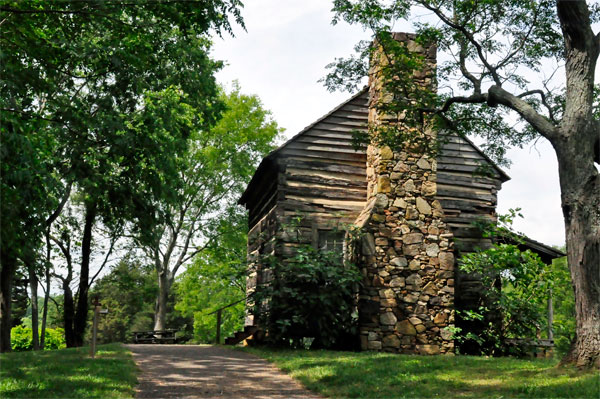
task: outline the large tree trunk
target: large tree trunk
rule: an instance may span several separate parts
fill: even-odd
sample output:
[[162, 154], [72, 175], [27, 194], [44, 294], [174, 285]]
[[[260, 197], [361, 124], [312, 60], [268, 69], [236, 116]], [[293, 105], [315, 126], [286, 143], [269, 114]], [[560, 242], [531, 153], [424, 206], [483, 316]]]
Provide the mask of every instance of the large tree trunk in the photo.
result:
[[600, 36], [596, 36], [591, 29], [589, 12], [585, 1], [575, 1], [557, 0], [557, 11], [563, 33], [566, 59], [566, 97], [564, 114], [559, 127], [559, 135], [551, 140], [558, 157], [562, 208], [565, 221], [568, 261], [575, 295], [576, 317], [576, 339], [565, 361], [575, 363], [578, 367], [591, 366], [600, 367], [600, 176], [593, 162], [599, 162], [597, 148], [600, 144], [600, 123], [593, 117], [593, 91], [597, 59], [600, 51]]
[[166, 325], [167, 303], [171, 285], [171, 280], [168, 275], [168, 271], [158, 272], [159, 291], [157, 296], [155, 308], [155, 317], [154, 330], [162, 330], [166, 329]]
[[75, 316], [73, 325], [74, 339], [75, 346], [83, 346], [84, 340], [84, 335], [87, 324], [88, 312], [89, 273], [90, 260], [91, 254], [92, 230], [97, 214], [96, 204], [87, 204], [86, 207], [85, 221], [82, 240], [82, 254], [81, 267], [79, 277], [79, 285]]
[[593, 148], [583, 148], [587, 140], [581, 140], [581, 136], [572, 136], [558, 152], [559, 169], [562, 197], [562, 207], [565, 221], [568, 261], [575, 295], [576, 315], [576, 338], [569, 353], [563, 362], [573, 363], [580, 367], [593, 366], [600, 367], [600, 175], [593, 165], [592, 156]]
[[32, 311], [32, 342], [33, 350], [40, 350], [39, 325], [38, 315], [39, 310], [38, 305], [38, 279], [36, 274], [35, 267], [33, 262], [30, 258], [27, 262], [27, 268], [29, 276], [30, 292], [30, 296]]
[[4, 247], [2, 248], [0, 261], [1, 262], [0, 267], [1, 268], [0, 275], [0, 352], [11, 352], [11, 337], [10, 339], [12, 325], [11, 320], [11, 301], [13, 280], [16, 268], [16, 259], [8, 254]]

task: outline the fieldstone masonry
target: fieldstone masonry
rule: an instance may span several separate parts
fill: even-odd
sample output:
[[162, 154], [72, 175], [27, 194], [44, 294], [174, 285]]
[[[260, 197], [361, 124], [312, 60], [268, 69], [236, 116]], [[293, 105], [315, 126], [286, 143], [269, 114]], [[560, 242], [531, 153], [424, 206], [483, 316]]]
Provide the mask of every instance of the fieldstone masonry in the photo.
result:
[[[406, 353], [432, 354], [453, 353], [454, 344], [446, 327], [454, 323], [454, 261], [452, 235], [443, 220], [443, 210], [436, 196], [436, 160], [409, 148], [392, 149], [386, 146], [369, 145], [367, 152], [368, 202], [355, 223], [363, 230], [358, 260], [365, 278], [359, 297], [359, 318], [362, 349]], [[384, 124], [402, 124], [401, 118], [380, 114], [377, 103], [392, 97], [386, 94], [382, 74], [377, 72], [378, 61], [385, 58], [376, 54], [371, 66], [369, 86], [370, 93], [369, 124], [373, 126]], [[395, 33], [395, 39], [407, 44], [409, 50], [422, 52], [427, 58], [428, 69], [415, 76], [425, 85], [431, 85], [431, 76], [435, 67], [435, 47], [426, 50], [412, 42], [413, 35]], [[435, 131], [427, 133], [435, 140]]]

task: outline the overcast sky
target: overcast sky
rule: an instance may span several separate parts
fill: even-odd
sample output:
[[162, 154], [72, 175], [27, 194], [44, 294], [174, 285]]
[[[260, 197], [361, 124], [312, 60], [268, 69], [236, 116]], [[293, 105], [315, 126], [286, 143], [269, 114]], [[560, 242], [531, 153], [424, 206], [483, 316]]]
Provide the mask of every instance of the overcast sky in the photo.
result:
[[[243, 11], [247, 32], [236, 28], [234, 38], [225, 35], [223, 39], [216, 38], [213, 53], [214, 58], [224, 60], [227, 64], [217, 77], [221, 84], [229, 85], [233, 80], [239, 80], [243, 93], [259, 95], [266, 109], [270, 110], [278, 124], [286, 129], [287, 139], [349, 97], [349, 93], [343, 92], [329, 93], [319, 81], [326, 73], [325, 66], [337, 57], [345, 57], [352, 53], [353, 47], [359, 40], [368, 39], [370, 34], [358, 27], [345, 24], [331, 25], [331, 2], [326, 0], [247, 0]], [[505, 170], [512, 179], [504, 184], [499, 194], [498, 212], [505, 213], [510, 208], [521, 207], [525, 218], [516, 222], [514, 227], [534, 239], [550, 245], [563, 245], [565, 241], [556, 158], [550, 144], [541, 138], [537, 143], [520, 150], [511, 150], [508, 156], [513, 162], [511, 167]], [[410, 25], [396, 25], [394, 31], [410, 31]]]

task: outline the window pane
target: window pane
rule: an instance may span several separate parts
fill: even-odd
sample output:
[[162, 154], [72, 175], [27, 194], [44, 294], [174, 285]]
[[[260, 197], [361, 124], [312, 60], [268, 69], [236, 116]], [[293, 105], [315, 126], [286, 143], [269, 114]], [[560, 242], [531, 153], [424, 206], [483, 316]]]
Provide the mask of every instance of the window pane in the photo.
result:
[[324, 251], [328, 251], [333, 252], [339, 255], [340, 262], [342, 260], [344, 248], [344, 243], [345, 231], [320, 230], [318, 234], [318, 246], [319, 250]]

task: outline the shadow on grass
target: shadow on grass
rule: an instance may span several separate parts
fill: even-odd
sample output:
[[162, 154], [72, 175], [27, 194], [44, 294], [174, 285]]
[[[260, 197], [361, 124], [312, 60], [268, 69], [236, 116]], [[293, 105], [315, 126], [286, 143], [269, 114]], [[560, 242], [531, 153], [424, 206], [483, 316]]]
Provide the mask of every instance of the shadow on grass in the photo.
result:
[[390, 397], [396, 398], [437, 397], [479, 398], [484, 397], [587, 398], [600, 396], [600, 375], [596, 372], [582, 372], [569, 368], [558, 368], [553, 360], [525, 360], [509, 358], [491, 358], [464, 356], [413, 356], [362, 352], [304, 351], [252, 349], [251, 352], [273, 361], [281, 368], [300, 380], [306, 387], [331, 397], [359, 397], [363, 398]]
[[118, 344], [100, 346], [96, 359], [91, 359], [88, 352], [89, 348], [80, 348], [38, 352], [25, 352], [2, 354], [0, 358], [1, 363], [0, 376], [0, 398], [120, 398], [133, 397], [136, 381], [136, 368], [127, 350]]

